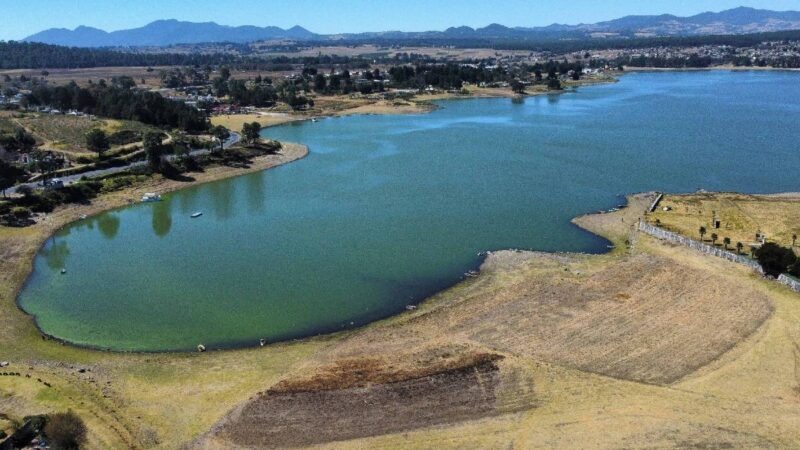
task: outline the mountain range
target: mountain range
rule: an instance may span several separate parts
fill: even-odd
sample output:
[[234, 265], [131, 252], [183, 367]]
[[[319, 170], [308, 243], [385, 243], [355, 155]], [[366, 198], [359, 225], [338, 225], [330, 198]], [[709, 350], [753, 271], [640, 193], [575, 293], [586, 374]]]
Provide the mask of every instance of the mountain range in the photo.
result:
[[73, 30], [63, 29], [49, 29], [25, 38], [24, 41], [79, 47], [130, 47], [227, 42], [242, 43], [269, 40], [317, 41], [334, 40], [365, 41], [383, 39], [401, 40], [406, 39], [448, 40], [459, 39], [516, 39], [529, 40], [653, 36], [684, 36], [718, 34], [739, 34], [800, 29], [800, 11], [775, 11], [740, 7], [720, 12], [708, 12], [689, 17], [680, 17], [672, 15], [627, 16], [619, 19], [591, 24], [566, 25], [557, 24], [541, 27], [510, 27], [494, 24], [481, 28], [453, 27], [443, 31], [413, 32], [394, 31], [324, 35], [314, 33], [300, 26], [284, 29], [273, 26], [262, 27], [252, 26], [225, 26], [211, 22], [197, 23], [174, 20], [159, 20], [140, 28], [108, 32], [95, 28], [81, 26]]

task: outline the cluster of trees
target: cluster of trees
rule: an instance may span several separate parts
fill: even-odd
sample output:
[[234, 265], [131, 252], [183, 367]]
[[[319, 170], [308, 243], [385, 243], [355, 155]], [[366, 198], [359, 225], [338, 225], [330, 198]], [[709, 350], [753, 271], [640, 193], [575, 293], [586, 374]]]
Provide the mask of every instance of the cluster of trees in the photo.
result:
[[[783, 247], [777, 244], [769, 242], [764, 244], [759, 247], [754, 246], [750, 248], [751, 256], [757, 260], [764, 270], [765, 274], [776, 277], [783, 273], [787, 273], [800, 278], [800, 258], [798, 258], [793, 249], [797, 243], [797, 234], [792, 234], [792, 248]], [[723, 245], [726, 250], [733, 244], [729, 237], [723, 237], [722, 241]], [[704, 240], [707, 230], [705, 226], [699, 227], [699, 234], [702, 242]], [[710, 234], [712, 245], [716, 246], [716, 244], [719, 240], [719, 235], [715, 233]], [[737, 242], [735, 246], [738, 255], [742, 252], [744, 246], [741, 242]]]
[[104, 49], [78, 48], [60, 46], [37, 43], [10, 42], [0, 42], [0, 68], [5, 69], [74, 68], [106, 67], [123, 66], [127, 67], [136, 66], [180, 66], [234, 64], [241, 60], [238, 56], [221, 53], [213, 54], [121, 52]]
[[252, 55], [253, 51], [248, 45], [236, 45], [233, 52], [226, 48], [212, 46], [209, 51], [195, 51], [170, 53], [168, 48], [165, 52], [130, 52], [105, 49], [66, 47], [46, 44], [9, 41], [5, 42], [0, 41], [0, 69], [86, 68], [97, 67], [151, 67], [155, 66], [214, 67], [224, 66], [244, 70], [261, 70], [265, 71], [293, 69], [295, 65], [346, 65], [356, 68], [369, 67], [369, 61], [363, 58], [332, 55], [323, 55], [311, 57], [261, 57]]
[[260, 134], [262, 127], [260, 123], [256, 122], [250, 123], [244, 123], [242, 130], [242, 136], [245, 142], [252, 145], [257, 143], [260, 139]]
[[394, 87], [415, 88], [423, 88], [429, 85], [443, 89], [460, 89], [465, 82], [473, 84], [484, 82], [488, 83], [505, 81], [509, 81], [507, 71], [500, 67], [488, 68], [482, 64], [477, 66], [448, 63], [433, 65], [422, 64], [414, 66], [406, 65], [389, 68], [389, 75]]
[[265, 79], [259, 77], [253, 82], [249, 82], [242, 80], [227, 80], [225, 83], [215, 82], [215, 91], [219, 96], [228, 94], [232, 102], [240, 105], [262, 107], [266, 107], [273, 106], [279, 98], [278, 93], [269, 79]]
[[17, 166], [0, 159], [0, 190], [2, 193], [3, 197], [6, 197], [6, 189], [10, 188], [20, 181], [24, 180], [26, 175], [25, 171]]
[[710, 66], [715, 63], [722, 63], [726, 61], [720, 60], [716, 61], [710, 57], [692, 54], [687, 57], [646, 57], [642, 55], [635, 57], [622, 58], [617, 62], [626, 66], [635, 67], [670, 68], [705, 68]]
[[51, 87], [44, 85], [37, 86], [24, 100], [27, 105], [51, 106], [63, 110], [75, 110], [90, 114], [116, 119], [133, 120], [160, 127], [178, 128], [188, 132], [202, 132], [208, 130], [208, 122], [204, 113], [181, 102], [169, 100], [156, 93], [132, 89], [134, 83], [130, 77], [113, 78], [111, 86], [102, 81], [87, 88], [83, 88], [74, 83], [62, 86]]
[[321, 95], [340, 94], [347, 94], [358, 91], [363, 94], [369, 94], [375, 92], [383, 92], [385, 75], [379, 69], [369, 70], [363, 70], [363, 78], [357, 79], [347, 69], [337, 72], [332, 69], [327, 76], [315, 68], [304, 68], [303, 75], [304, 81], [300, 84], [305, 84], [312, 83], [314, 91]]
[[22, 127], [15, 129], [14, 133], [0, 133], [0, 147], [10, 151], [27, 152], [31, 151], [36, 146], [36, 139]]
[[160, 71], [161, 85], [168, 88], [176, 88], [188, 86], [196, 86], [208, 84], [209, 76], [213, 69], [208, 65], [203, 68], [196, 67], [174, 68]]
[[[766, 243], [755, 251], [755, 256], [761, 265], [767, 275], [776, 277], [783, 273], [787, 273], [796, 277], [800, 277], [800, 260], [797, 256], [792, 248], [783, 247], [773, 243]], [[795, 234], [793, 240], [795, 243], [797, 238]]]
[[231, 102], [240, 106], [271, 107], [278, 101], [285, 102], [294, 109], [300, 109], [314, 106], [314, 101], [302, 94], [310, 91], [310, 83], [307, 77], [299, 77], [282, 81], [279, 85], [275, 86], [270, 78], [258, 76], [253, 80], [245, 80], [233, 79], [229, 70], [224, 68], [220, 70], [220, 76], [216, 77], [212, 83], [213, 90], [218, 97], [229, 96]]

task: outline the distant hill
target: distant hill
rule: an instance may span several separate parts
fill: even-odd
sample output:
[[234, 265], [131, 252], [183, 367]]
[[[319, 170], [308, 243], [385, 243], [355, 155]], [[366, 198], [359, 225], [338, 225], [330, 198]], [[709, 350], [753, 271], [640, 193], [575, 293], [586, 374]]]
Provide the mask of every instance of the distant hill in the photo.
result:
[[80, 47], [116, 47], [161, 46], [215, 42], [227, 42], [242, 43], [274, 39], [308, 40], [319, 37], [298, 25], [287, 30], [272, 26], [265, 27], [247, 26], [232, 27], [217, 24], [213, 22], [197, 23], [172, 20], [159, 20], [140, 28], [110, 32], [84, 26], [79, 27], [74, 30], [62, 29], [49, 29], [25, 38], [25, 42], [37, 42], [58, 45]]
[[565, 25], [555, 24], [543, 27], [508, 27], [498, 24], [493, 24], [477, 29], [465, 26], [453, 27], [443, 31], [413, 32], [392, 31], [361, 33], [346, 33], [334, 35], [319, 35], [298, 26], [286, 30], [273, 26], [263, 27], [249, 26], [229, 27], [210, 22], [197, 23], [168, 20], [157, 21], [140, 28], [110, 32], [84, 26], [72, 30], [62, 29], [50, 29], [27, 37], [23, 41], [81, 47], [127, 47], [226, 42], [243, 43], [266, 40], [283, 39], [301, 41], [341, 40], [362, 41], [385, 39], [399, 40], [408, 39], [443, 40], [466, 39], [497, 39], [548, 40], [596, 37], [689, 36], [754, 33], [800, 29], [800, 12], [790, 11], [783, 12], [741, 7], [716, 13], [708, 12], [689, 17], [680, 17], [672, 15], [630, 16], [594, 24]]

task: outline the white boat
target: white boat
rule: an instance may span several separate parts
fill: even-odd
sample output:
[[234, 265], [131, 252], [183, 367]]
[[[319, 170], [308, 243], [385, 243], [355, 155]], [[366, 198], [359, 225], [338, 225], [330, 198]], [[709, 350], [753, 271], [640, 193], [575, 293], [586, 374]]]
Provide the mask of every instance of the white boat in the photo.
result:
[[141, 201], [144, 202], [156, 202], [161, 201], [161, 196], [155, 193], [145, 193], [142, 197]]
[[201, 216], [204, 214], [201, 212], [196, 212], [191, 215], [191, 218], [196, 218]]

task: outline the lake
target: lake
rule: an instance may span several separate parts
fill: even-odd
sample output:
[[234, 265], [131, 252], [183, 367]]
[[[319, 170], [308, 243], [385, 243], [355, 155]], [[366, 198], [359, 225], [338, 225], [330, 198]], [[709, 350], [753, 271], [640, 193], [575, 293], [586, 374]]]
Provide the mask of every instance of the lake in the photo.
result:
[[[260, 337], [272, 342], [349, 329], [392, 315], [461, 280], [465, 272], [481, 265], [480, 252], [508, 248], [597, 253], [606, 251], [609, 243], [569, 223], [574, 216], [620, 205], [624, 194], [652, 190], [683, 192], [704, 189], [761, 193], [799, 190], [800, 143], [800, 74], [787, 72], [677, 72], [626, 74], [619, 83], [581, 88], [575, 93], [528, 98], [518, 105], [505, 98], [442, 101], [438, 110], [425, 115], [355, 116], [292, 124], [264, 130], [266, 137], [308, 144], [311, 154], [305, 159], [267, 171], [190, 188], [164, 196], [164, 201], [121, 208], [72, 224], [47, 241], [36, 258], [33, 271], [17, 302], [35, 317], [44, 332], [77, 344], [117, 350], [155, 351], [192, 350], [201, 342], [210, 349], [257, 345]], [[189, 218], [194, 211], [204, 211], [202, 218]]]

